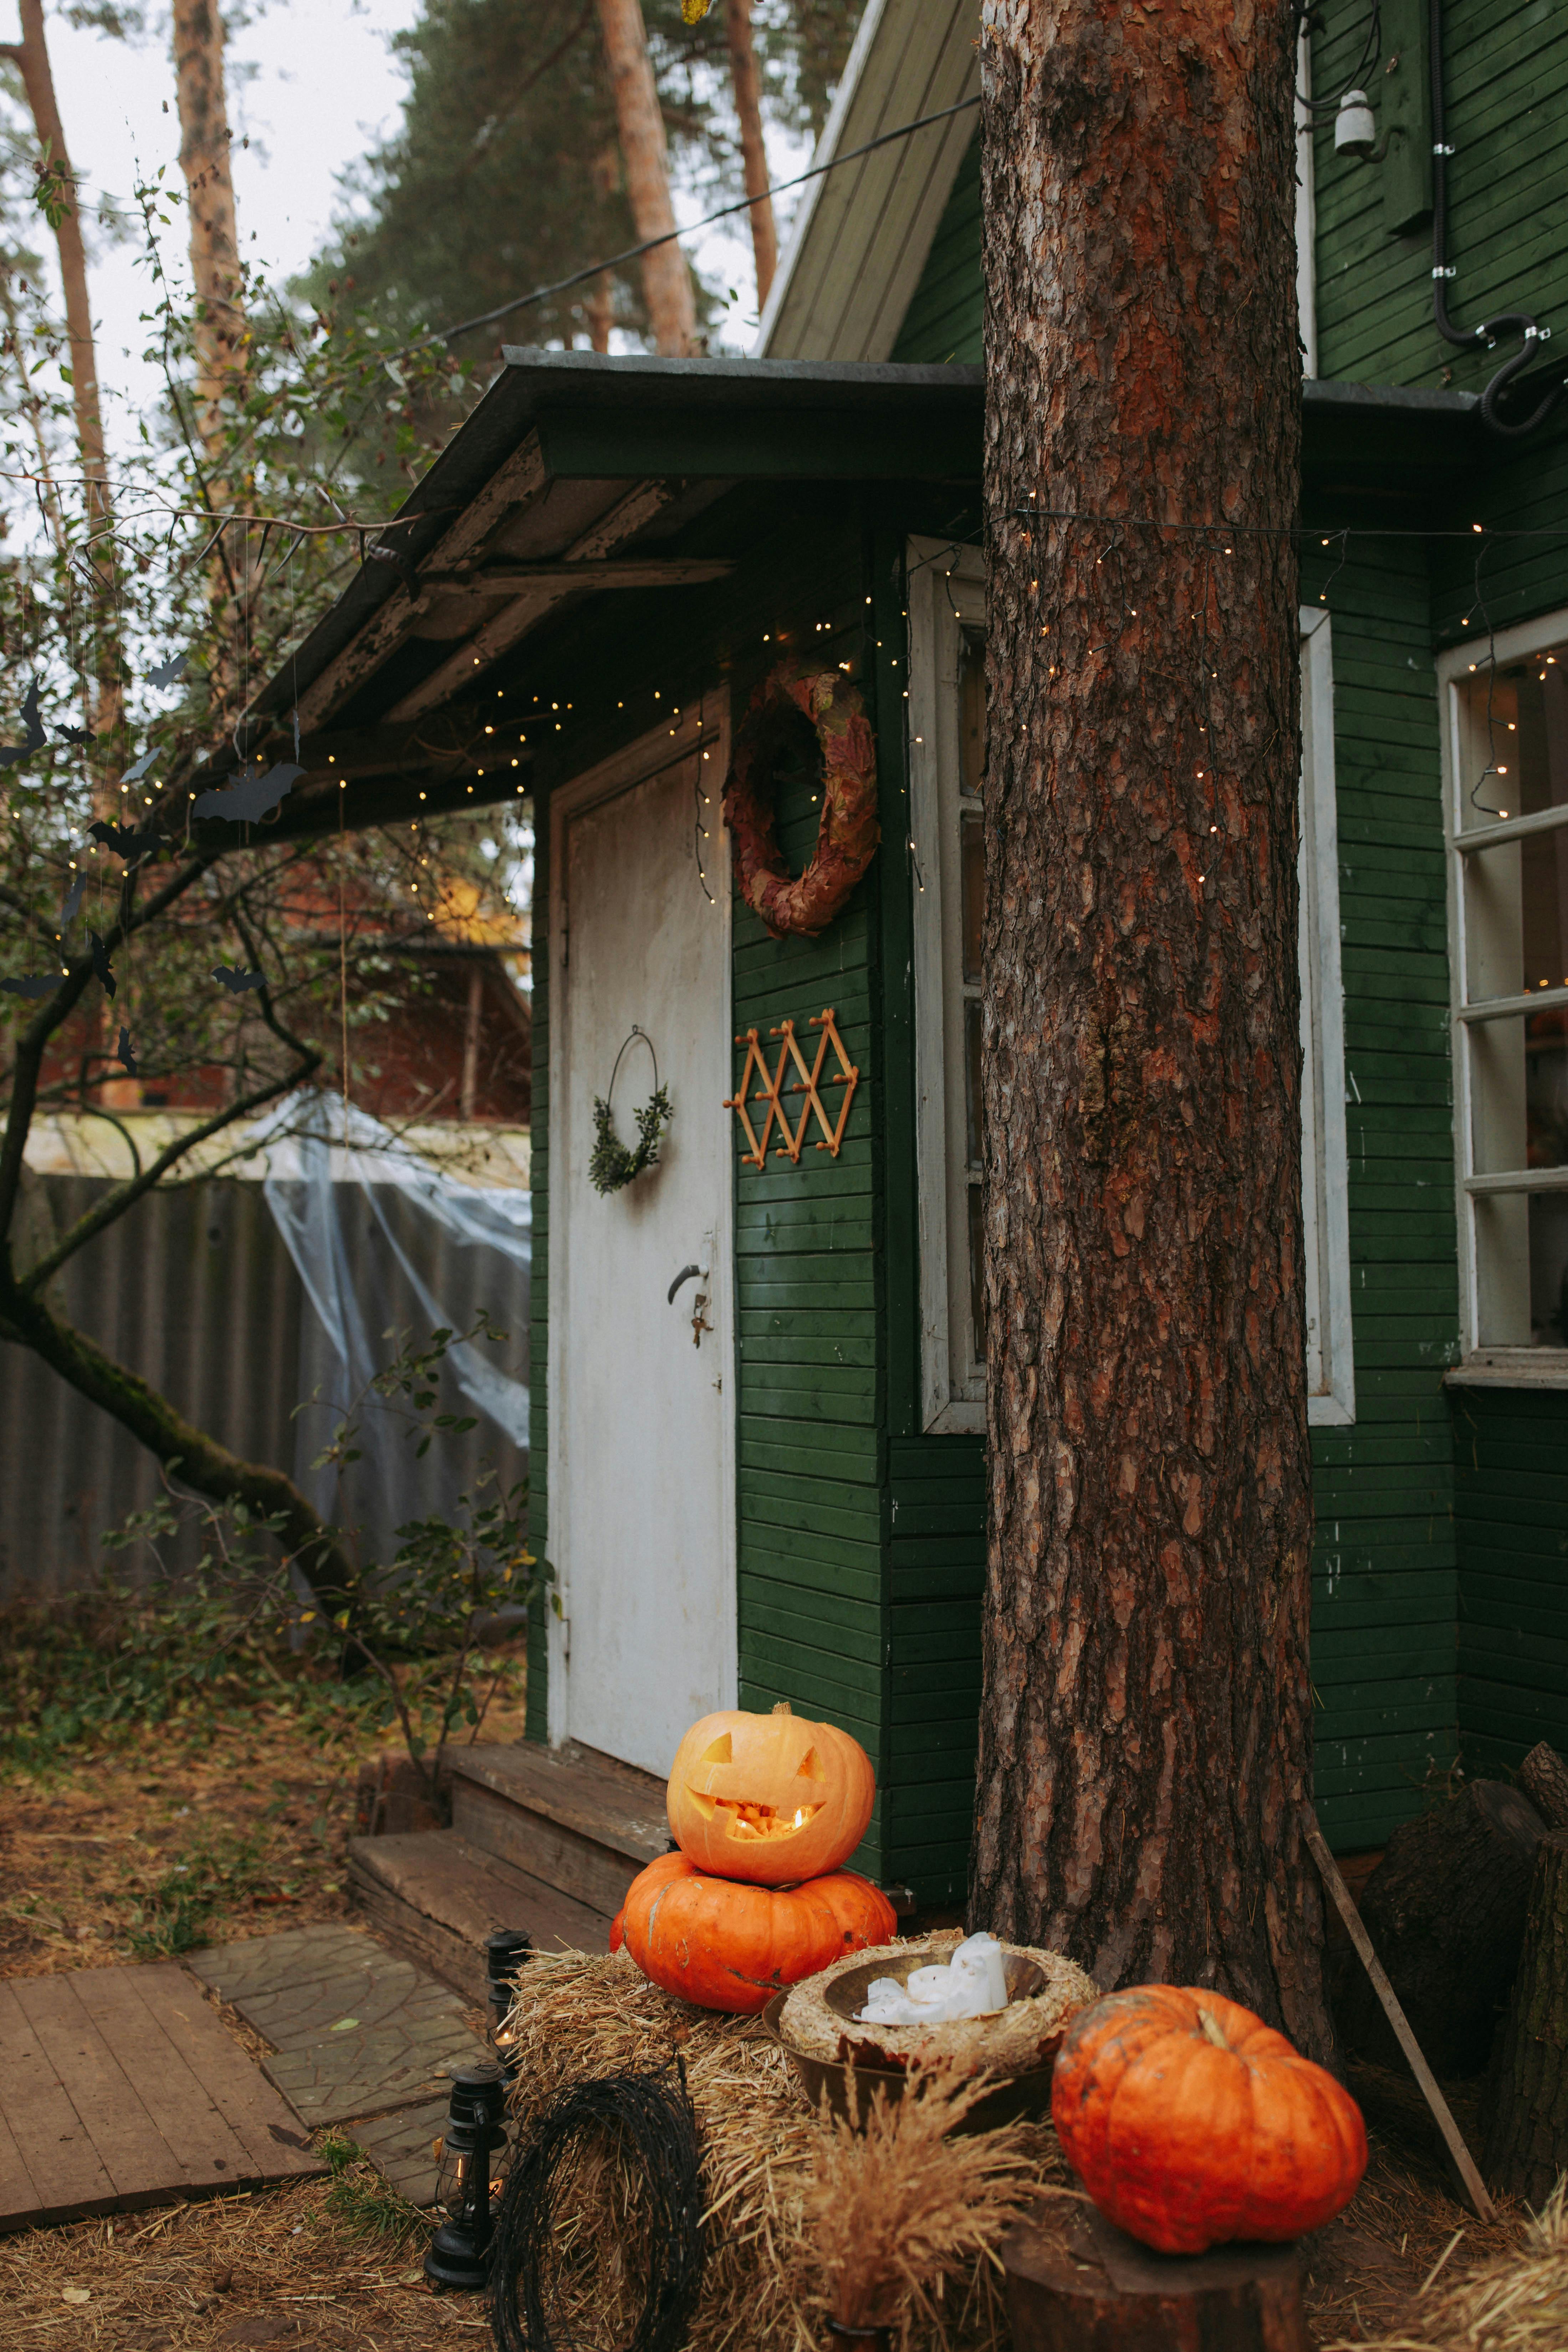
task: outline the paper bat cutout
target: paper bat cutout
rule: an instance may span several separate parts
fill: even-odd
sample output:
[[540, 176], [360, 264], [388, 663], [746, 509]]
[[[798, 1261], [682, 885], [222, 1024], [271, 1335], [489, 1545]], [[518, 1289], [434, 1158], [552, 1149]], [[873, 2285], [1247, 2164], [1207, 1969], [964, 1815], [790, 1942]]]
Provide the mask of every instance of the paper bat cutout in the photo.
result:
[[156, 750], [148, 750], [139, 761], [127, 770], [120, 781], [127, 784], [140, 781], [148, 772], [157, 755]]
[[148, 682], [156, 688], [163, 688], [175, 683], [184, 675], [189, 660], [188, 653], [181, 653], [156, 666], [147, 673]]
[[56, 741], [75, 748], [83, 746], [97, 740], [94, 731], [87, 728], [76, 728], [68, 726], [56, 730]]
[[154, 828], [139, 831], [129, 825], [115, 825], [98, 819], [88, 828], [89, 835], [127, 861], [128, 865], [142, 856], [150, 854], [162, 846], [162, 837]]
[[303, 766], [286, 761], [278, 762], [263, 773], [253, 768], [242, 770], [227, 790], [209, 789], [195, 800], [193, 814], [197, 817], [221, 817], [236, 822], [255, 821], [277, 807], [297, 778], [306, 772]]
[[21, 745], [0, 745], [0, 767], [7, 767], [46, 747], [48, 739], [40, 720], [38, 707], [38, 680], [35, 675], [24, 701], [22, 714], [26, 738]]
[[78, 913], [86, 886], [87, 875], [83, 872], [79, 873], [59, 912], [58, 927], [62, 933], [68, 928]]
[[137, 1066], [128, 1029], [121, 1024], [119, 1033], [117, 1057], [129, 1073], [133, 1076], [137, 1075]]
[[53, 993], [59, 985], [59, 975], [0, 979], [0, 990], [28, 999], [39, 1000]]
[[89, 940], [94, 972], [111, 999], [116, 993], [117, 982], [109, 961], [109, 951], [97, 933], [89, 929]]
[[248, 991], [259, 989], [266, 984], [266, 975], [263, 970], [246, 970], [220, 965], [213, 970], [211, 977], [221, 982], [230, 994], [236, 996]]

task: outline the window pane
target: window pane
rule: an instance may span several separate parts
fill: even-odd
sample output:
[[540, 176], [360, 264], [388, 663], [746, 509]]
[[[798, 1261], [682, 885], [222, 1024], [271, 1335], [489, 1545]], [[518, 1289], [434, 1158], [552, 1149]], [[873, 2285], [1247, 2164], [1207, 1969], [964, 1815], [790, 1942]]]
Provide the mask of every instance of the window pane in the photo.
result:
[[974, 1183], [968, 1188], [968, 1239], [970, 1311], [972, 1340], [972, 1363], [977, 1368], [984, 1368], [985, 1358], [984, 1273], [983, 1201], [981, 1185]]
[[1568, 803], [1568, 646], [1507, 665], [1493, 673], [1482, 666], [1458, 687], [1461, 704], [1459, 812], [1461, 828], [1495, 822], [1505, 814], [1516, 817]]
[[1471, 1104], [1472, 1166], [1477, 1174], [1568, 1165], [1568, 1014], [1563, 1007], [1548, 1007], [1537, 1013], [1468, 1024]]
[[984, 635], [966, 632], [962, 645], [960, 684], [960, 788], [962, 794], [978, 799], [981, 795], [985, 757], [986, 719], [985, 649]]
[[1480, 1196], [1475, 1203], [1478, 1285], [1478, 1339], [1479, 1346], [1568, 1348], [1568, 1196], [1557, 1194]]
[[1533, 1344], [1553, 1347], [1568, 1347], [1568, 1199], [1560, 1194], [1531, 1197], [1529, 1205], [1531, 1318]]
[[982, 946], [984, 907], [984, 870], [983, 826], [979, 817], [964, 817], [961, 826], [963, 961], [963, 981], [978, 985], [982, 975]]
[[983, 1024], [983, 1010], [980, 1002], [970, 1000], [964, 1004], [964, 1067], [966, 1118], [966, 1165], [973, 1170], [984, 1166], [984, 1118], [981, 1063]]

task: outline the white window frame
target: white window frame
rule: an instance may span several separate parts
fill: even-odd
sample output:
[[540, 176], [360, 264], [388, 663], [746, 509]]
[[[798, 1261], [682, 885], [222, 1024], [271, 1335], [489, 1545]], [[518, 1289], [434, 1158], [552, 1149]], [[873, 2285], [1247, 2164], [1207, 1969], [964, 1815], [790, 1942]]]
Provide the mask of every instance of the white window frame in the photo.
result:
[[[964, 630], [985, 625], [984, 562], [980, 551], [915, 538], [908, 546], [910, 777], [912, 880], [922, 1426], [931, 1434], [985, 1430], [984, 1373], [953, 1375], [951, 1335], [967, 1283], [963, 1142], [950, 1152], [949, 1139], [964, 1136], [963, 992], [948, 983], [959, 965], [959, 668]], [[1352, 1344], [1331, 623], [1321, 608], [1301, 608], [1303, 751], [1300, 855], [1303, 1173], [1310, 1423], [1316, 1426], [1349, 1426], [1355, 1419]]]
[[[1484, 1199], [1518, 1199], [1522, 1208], [1530, 1194], [1568, 1190], [1568, 1168], [1479, 1173], [1476, 1171], [1471, 1034], [1483, 1021], [1568, 1003], [1568, 986], [1501, 998], [1469, 998], [1466, 904], [1461, 863], [1479, 849], [1496, 847], [1568, 824], [1568, 805], [1478, 827], [1461, 823], [1466, 796], [1475, 782], [1464, 748], [1460, 686], [1469, 676], [1568, 645], [1568, 609], [1560, 609], [1479, 641], [1468, 640], [1440, 655], [1436, 665], [1440, 696], [1455, 1108], [1456, 1204], [1458, 1234], [1461, 1363], [1447, 1377], [1458, 1383], [1568, 1388], [1568, 1349], [1481, 1342], [1481, 1277], [1478, 1210]], [[1528, 1286], [1528, 1229], [1514, 1238], [1525, 1253], [1524, 1282]]]

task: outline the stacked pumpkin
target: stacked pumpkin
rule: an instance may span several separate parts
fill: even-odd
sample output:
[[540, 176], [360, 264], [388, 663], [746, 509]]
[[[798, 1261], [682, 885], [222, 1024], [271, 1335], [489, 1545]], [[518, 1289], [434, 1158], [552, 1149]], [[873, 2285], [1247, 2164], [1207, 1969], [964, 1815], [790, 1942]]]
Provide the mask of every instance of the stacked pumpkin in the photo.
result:
[[611, 1928], [611, 1950], [625, 1948], [644, 1973], [667, 1990], [699, 2006], [738, 2013], [758, 2013], [774, 1994], [858, 1949], [889, 1941], [897, 1929], [892, 1906], [868, 1880], [840, 1866], [859, 1843], [870, 1821], [876, 1786], [870, 1760], [857, 1740], [833, 1725], [799, 1718], [783, 1702], [767, 1716], [731, 1709], [704, 1717], [682, 1738], [669, 1779], [666, 1808], [678, 1851], [660, 1857], [636, 1878]]

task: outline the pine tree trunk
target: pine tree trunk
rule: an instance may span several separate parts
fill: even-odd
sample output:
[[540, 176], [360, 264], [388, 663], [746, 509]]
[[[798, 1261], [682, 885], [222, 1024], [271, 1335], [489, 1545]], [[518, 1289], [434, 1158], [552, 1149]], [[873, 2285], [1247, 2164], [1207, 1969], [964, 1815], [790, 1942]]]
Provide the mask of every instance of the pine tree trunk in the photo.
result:
[[[640, 0], [597, 0], [605, 57], [615, 100], [628, 195], [639, 241], [669, 236], [676, 225], [670, 198], [664, 124], [648, 56]], [[694, 298], [689, 272], [678, 243], [670, 241], [642, 257], [643, 284], [656, 350], [662, 355], [686, 356], [693, 350], [696, 330]]]
[[[237, 485], [227, 478], [228, 439], [223, 403], [242, 394], [246, 369], [246, 333], [224, 71], [224, 26], [216, 0], [174, 0], [173, 43], [181, 134], [180, 162], [187, 190], [190, 258], [195, 294], [196, 430], [207, 462], [206, 503], [216, 516], [233, 505]], [[209, 668], [209, 695], [216, 712], [226, 715], [236, 698], [252, 583], [243, 564], [247, 538], [243, 530], [226, 532], [211, 557], [209, 601], [216, 643]]]
[[[198, 429], [210, 463], [221, 466], [226, 453], [226, 435], [220, 403], [244, 372], [245, 331], [224, 74], [224, 26], [216, 0], [174, 0], [174, 51], [181, 137], [180, 162], [187, 189], [190, 260], [197, 299], [195, 339]], [[221, 485], [213, 485], [215, 506], [225, 503]]]
[[[1067, 1950], [1107, 1986], [1152, 1978], [1221, 1988], [1321, 2056], [1332, 2040], [1321, 1988], [1321, 1898], [1302, 1838], [1312, 1759], [1308, 1653], [1311, 1517], [1304, 1358], [1297, 933], [1299, 363], [1293, 242], [1292, 16], [1287, 0], [1190, 0], [1131, 10], [1100, 0], [988, 0], [982, 47], [990, 578], [984, 1044], [990, 1521], [971, 1925]], [[1031, 502], [1079, 520], [1017, 520]]]
[[764, 307], [776, 269], [777, 243], [760, 103], [760, 78], [752, 35], [752, 0], [727, 0], [727, 36], [733, 89], [739, 120], [745, 189], [752, 201], [748, 212], [753, 244], [759, 315]]
[[1568, 2165], [1568, 1832], [1554, 1831], [1543, 1836], [1538, 1848], [1530, 1895], [1525, 1938], [1493, 2084], [1484, 2167], [1493, 2188], [1512, 2192], [1539, 2208]]
[[[95, 533], [112, 529], [114, 517], [108, 473], [84, 243], [71, 169], [55, 89], [46, 36], [42, 0], [18, 0], [22, 41], [0, 50], [18, 66], [41, 154], [63, 174], [62, 203], [55, 232], [70, 355], [72, 402], [89, 530]], [[123, 701], [123, 662], [116, 615], [106, 598], [97, 597], [95, 614], [97, 693], [89, 721], [100, 736], [111, 732], [119, 725]]]
[[[1545, 1824], [1520, 1791], [1500, 1781], [1469, 1782], [1452, 1801], [1439, 1804], [1396, 1829], [1363, 1892], [1360, 1907], [1363, 1922], [1425, 2056], [1438, 2075], [1472, 2074], [1486, 2067], [1499, 2014], [1519, 1964], [1535, 1855]], [[1342, 2011], [1346, 2039], [1366, 2056], [1396, 2069], [1404, 2063], [1384, 2010], [1363, 1975], [1351, 1982]]]

